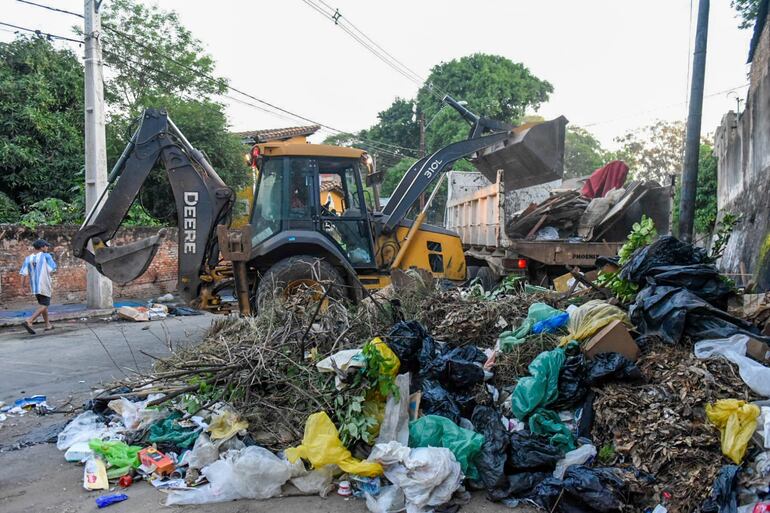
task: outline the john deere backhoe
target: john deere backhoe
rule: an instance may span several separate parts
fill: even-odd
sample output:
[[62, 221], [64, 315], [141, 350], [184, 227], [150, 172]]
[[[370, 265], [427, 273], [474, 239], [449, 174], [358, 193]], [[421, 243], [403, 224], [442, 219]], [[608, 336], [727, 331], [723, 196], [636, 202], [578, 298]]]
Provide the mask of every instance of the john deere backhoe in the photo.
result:
[[403, 177], [383, 209], [367, 206], [362, 176], [371, 184], [377, 181], [370, 156], [360, 149], [306, 143], [305, 135], [288, 132], [277, 137], [258, 140], [249, 154], [256, 178], [251, 191], [246, 191], [248, 217], [233, 222], [236, 193], [222, 181], [203, 154], [192, 146], [163, 110], [146, 109], [134, 134], [108, 178], [108, 188], [73, 240], [73, 253], [96, 267], [102, 274], [119, 283], [127, 283], [145, 272], [166, 232], [121, 247], [109, 245], [151, 170], [161, 161], [165, 167], [175, 199], [179, 231], [179, 294], [183, 299], [202, 308], [218, 308], [220, 290], [234, 288], [242, 314], [251, 313], [269, 294], [290, 294], [300, 286], [319, 287], [325, 294], [360, 299], [364, 289], [378, 289], [389, 284], [392, 269], [420, 268], [457, 283], [466, 280], [466, 263], [459, 234], [424, 223], [425, 208], [414, 221], [405, 218], [411, 206], [457, 159], [468, 158], [484, 171], [504, 169], [507, 174], [524, 177], [527, 184], [541, 183], [561, 177], [565, 118], [519, 128], [477, 116], [448, 96], [443, 100], [472, 125], [467, 139], [449, 145], [417, 161]]

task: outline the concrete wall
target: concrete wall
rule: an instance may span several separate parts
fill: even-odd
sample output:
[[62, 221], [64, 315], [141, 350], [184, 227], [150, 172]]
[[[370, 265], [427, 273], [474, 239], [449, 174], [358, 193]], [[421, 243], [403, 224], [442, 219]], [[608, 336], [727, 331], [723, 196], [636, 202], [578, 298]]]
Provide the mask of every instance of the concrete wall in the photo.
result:
[[[60, 226], [42, 227], [32, 230], [16, 225], [0, 225], [0, 305], [6, 306], [30, 301], [29, 290], [21, 290], [21, 280], [19, 269], [25, 257], [32, 252], [31, 243], [38, 238], [44, 238], [53, 245], [52, 253], [59, 268], [54, 276], [52, 302], [58, 303], [84, 302], [86, 293], [86, 266], [85, 262], [73, 256], [70, 243], [78, 228], [74, 226]], [[177, 240], [176, 229], [167, 229], [168, 233], [148, 270], [136, 280], [125, 286], [114, 284], [114, 298], [147, 298], [175, 291], [177, 283]], [[116, 246], [157, 234], [157, 228], [127, 228], [119, 231], [113, 242]]]
[[734, 274], [737, 282], [744, 285], [752, 281], [763, 290], [770, 290], [770, 194], [770, 78], [768, 71], [770, 60], [770, 22], [765, 27], [754, 55], [745, 110], [738, 116], [733, 112], [726, 113], [716, 133], [716, 154], [719, 160], [718, 169], [718, 205], [720, 218], [727, 212], [742, 215], [742, 221], [736, 226], [719, 265], [727, 273]]

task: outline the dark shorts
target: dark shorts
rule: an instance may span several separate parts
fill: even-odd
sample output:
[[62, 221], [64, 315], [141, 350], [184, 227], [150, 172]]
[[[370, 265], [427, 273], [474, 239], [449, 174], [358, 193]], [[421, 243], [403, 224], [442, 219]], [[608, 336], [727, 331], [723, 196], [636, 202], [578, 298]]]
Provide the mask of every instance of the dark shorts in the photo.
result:
[[43, 295], [39, 294], [35, 294], [39, 305], [45, 306], [49, 306], [50, 304], [51, 298], [48, 296]]

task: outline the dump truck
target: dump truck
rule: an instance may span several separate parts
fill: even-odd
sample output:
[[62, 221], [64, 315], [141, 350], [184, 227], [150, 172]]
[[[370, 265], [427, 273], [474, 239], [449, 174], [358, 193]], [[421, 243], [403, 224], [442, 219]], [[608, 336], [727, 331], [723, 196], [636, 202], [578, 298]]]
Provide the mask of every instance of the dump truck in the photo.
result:
[[[136, 130], [109, 175], [108, 186], [73, 239], [73, 253], [114, 281], [125, 284], [141, 275], [148, 267], [167, 231], [161, 230], [154, 236], [117, 247], [111, 242], [151, 171], [161, 162], [166, 171], [175, 200], [178, 225], [178, 294], [196, 307], [216, 310], [222, 307], [222, 290], [233, 290], [241, 313], [248, 316], [269, 297], [286, 297], [303, 288], [310, 288], [323, 297], [346, 297], [354, 301], [389, 284], [392, 270], [418, 268], [459, 284], [466, 281], [468, 270], [460, 236], [456, 232], [424, 223], [427, 206], [412, 221], [406, 216], [419, 197], [457, 160], [469, 157], [481, 170], [514, 165], [543, 180], [554, 176], [552, 146], [558, 139], [546, 134], [551, 125], [519, 128], [475, 114], [447, 95], [443, 100], [470, 124], [468, 138], [448, 145], [418, 160], [404, 175], [384, 208], [367, 205], [363, 181], [376, 188], [379, 177], [368, 154], [360, 149], [308, 143], [306, 134], [290, 132], [255, 143], [248, 155], [255, 177], [252, 190], [237, 194], [221, 180], [204, 154], [192, 146], [164, 109], [147, 109], [139, 120]], [[246, 202], [246, 215], [236, 214], [235, 204]], [[554, 133], [560, 132], [563, 142], [563, 123]]]
[[[506, 174], [521, 176], [515, 164], [504, 170], [499, 169], [494, 173], [448, 171], [448, 193], [445, 216], [445, 227], [460, 234], [471, 279], [477, 278], [486, 289], [506, 275], [519, 275], [536, 284], [549, 285], [555, 277], [566, 274], [568, 268], [593, 269], [598, 257], [615, 257], [632, 227], [645, 214], [652, 218], [659, 233], [668, 233], [671, 195], [669, 187], [662, 187], [655, 183], [629, 182], [614, 195], [614, 199], [599, 198], [594, 200], [582, 197], [579, 192], [559, 179], [528, 187], [521, 187]], [[590, 206], [602, 202], [604, 209], [594, 216], [585, 213], [597, 210]], [[557, 162], [553, 167], [559, 169], [561, 154], [553, 157]], [[559, 229], [548, 225], [561, 220]]]

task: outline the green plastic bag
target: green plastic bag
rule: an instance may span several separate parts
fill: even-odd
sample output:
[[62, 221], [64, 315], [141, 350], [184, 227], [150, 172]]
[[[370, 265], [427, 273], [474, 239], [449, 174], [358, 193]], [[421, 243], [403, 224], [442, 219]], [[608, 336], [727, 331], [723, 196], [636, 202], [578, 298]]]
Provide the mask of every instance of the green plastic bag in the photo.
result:
[[439, 447], [449, 449], [458, 461], [465, 476], [473, 480], [479, 480], [478, 470], [475, 464], [475, 460], [480, 451], [485, 439], [483, 435], [460, 427], [447, 418], [435, 415], [428, 415], [411, 422], [409, 426], [409, 447], [413, 448], [422, 447]]
[[565, 360], [565, 352], [562, 347], [540, 353], [529, 365], [528, 368], [530, 375], [519, 380], [511, 396], [511, 404], [513, 413], [519, 420], [523, 420], [532, 412], [542, 406], [546, 406], [556, 400], [558, 396], [558, 382], [560, 370]]
[[533, 413], [529, 419], [529, 428], [531, 433], [539, 435], [544, 435], [548, 437], [550, 444], [561, 449], [565, 452], [575, 449], [576, 445], [573, 433], [570, 430], [560, 419], [558, 414], [554, 411], [541, 408]]
[[104, 457], [110, 466], [107, 473], [108, 478], [113, 479], [128, 474], [131, 468], [138, 468], [140, 464], [138, 453], [143, 447], [137, 446], [130, 446], [123, 442], [119, 441], [102, 441], [98, 439], [93, 439], [89, 441], [89, 448], [96, 454]]
[[182, 416], [179, 412], [175, 412], [163, 420], [154, 424], [150, 427], [147, 439], [151, 444], [171, 444], [183, 449], [191, 448], [200, 434], [200, 428], [185, 428], [178, 425], [175, 421]]
[[529, 307], [527, 317], [519, 328], [501, 333], [498, 340], [500, 349], [505, 352], [510, 351], [513, 346], [523, 343], [533, 327], [536, 323], [553, 317], [562, 313], [562, 311], [554, 308], [544, 303], [534, 303]]

